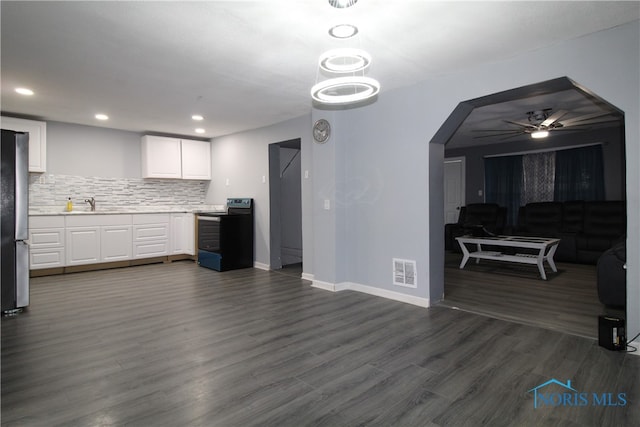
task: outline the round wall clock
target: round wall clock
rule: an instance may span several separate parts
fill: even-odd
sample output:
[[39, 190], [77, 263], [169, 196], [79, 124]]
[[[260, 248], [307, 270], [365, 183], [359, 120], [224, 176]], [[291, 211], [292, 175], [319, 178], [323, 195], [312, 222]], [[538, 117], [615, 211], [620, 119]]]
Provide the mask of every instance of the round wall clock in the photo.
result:
[[330, 125], [328, 121], [324, 119], [320, 119], [314, 123], [313, 128], [313, 136], [314, 140], [318, 143], [325, 143], [329, 139], [331, 131]]

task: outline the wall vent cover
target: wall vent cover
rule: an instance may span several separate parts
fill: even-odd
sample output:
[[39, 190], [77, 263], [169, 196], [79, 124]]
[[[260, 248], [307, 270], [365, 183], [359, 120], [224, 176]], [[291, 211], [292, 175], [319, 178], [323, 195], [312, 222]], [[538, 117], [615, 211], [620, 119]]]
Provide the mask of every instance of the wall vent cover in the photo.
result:
[[416, 261], [412, 260], [399, 259], [395, 258], [393, 260], [393, 284], [400, 286], [415, 288], [417, 287], [417, 278]]

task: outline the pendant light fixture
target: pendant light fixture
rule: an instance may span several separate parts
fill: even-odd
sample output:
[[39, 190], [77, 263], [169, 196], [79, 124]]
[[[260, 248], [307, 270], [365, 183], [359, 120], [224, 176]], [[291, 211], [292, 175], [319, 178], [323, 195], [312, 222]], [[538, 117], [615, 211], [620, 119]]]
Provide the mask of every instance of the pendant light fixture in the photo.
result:
[[[380, 85], [378, 81], [365, 75], [372, 62], [371, 54], [360, 48], [344, 47], [329, 50], [320, 55], [318, 62], [318, 74], [315, 85], [311, 89], [311, 97], [315, 103], [323, 105], [347, 105], [360, 103], [376, 96], [380, 90]], [[352, 39], [358, 32], [358, 28], [351, 24], [340, 24], [330, 28], [328, 32], [331, 37], [341, 40]], [[333, 7], [342, 8], [352, 6], [358, 0], [328, 0]], [[325, 80], [317, 81], [320, 74], [328, 76]]]

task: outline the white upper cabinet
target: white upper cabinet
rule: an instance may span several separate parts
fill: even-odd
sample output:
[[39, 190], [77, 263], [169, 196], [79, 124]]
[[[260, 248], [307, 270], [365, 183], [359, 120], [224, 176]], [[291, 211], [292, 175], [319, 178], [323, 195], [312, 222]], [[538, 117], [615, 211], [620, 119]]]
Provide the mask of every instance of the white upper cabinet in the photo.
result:
[[211, 151], [210, 142], [204, 141], [187, 140], [167, 137], [149, 136], [142, 136], [142, 178], [162, 178], [211, 180]]
[[182, 156], [182, 179], [207, 180], [211, 180], [211, 149], [210, 142], [206, 141], [185, 140], [181, 140]]
[[29, 132], [29, 172], [46, 172], [46, 123], [41, 121], [35, 121], [2, 116], [1, 119], [1, 128], [21, 132]]
[[142, 164], [142, 178], [182, 178], [181, 163], [181, 144], [179, 139], [165, 137], [149, 136], [142, 136], [142, 150], [141, 154]]

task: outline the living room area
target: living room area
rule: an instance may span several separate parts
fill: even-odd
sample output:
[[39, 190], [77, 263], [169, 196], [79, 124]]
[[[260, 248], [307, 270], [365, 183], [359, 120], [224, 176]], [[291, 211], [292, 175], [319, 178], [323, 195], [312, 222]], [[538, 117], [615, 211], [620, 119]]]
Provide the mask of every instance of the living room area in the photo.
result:
[[[625, 319], [626, 289], [626, 241], [627, 209], [626, 204], [624, 114], [615, 107], [565, 78], [512, 90], [506, 97], [504, 92], [468, 102], [474, 108], [445, 145], [444, 187], [445, 221], [444, 299], [441, 305], [590, 338], [598, 337], [598, 315]], [[546, 132], [545, 136], [537, 138], [538, 131]], [[551, 89], [558, 82], [560, 89]]]

